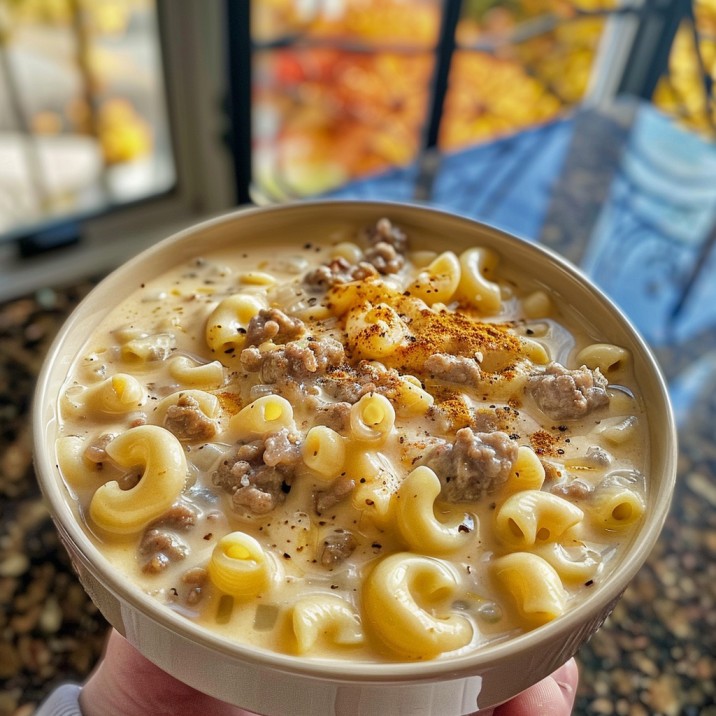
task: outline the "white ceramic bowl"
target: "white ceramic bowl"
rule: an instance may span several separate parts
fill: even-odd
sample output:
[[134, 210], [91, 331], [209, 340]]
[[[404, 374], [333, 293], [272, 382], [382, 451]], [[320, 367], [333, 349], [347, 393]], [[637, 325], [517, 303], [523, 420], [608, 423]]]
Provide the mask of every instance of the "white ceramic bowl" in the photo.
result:
[[[54, 342], [37, 385], [34, 422], [37, 473], [58, 530], [84, 588], [109, 622], [153, 662], [183, 681], [218, 698], [267, 715], [296, 716], [403, 714], [458, 716], [500, 704], [543, 678], [577, 652], [580, 645], [600, 627], [653, 547], [667, 514], [675, 476], [676, 452], [675, 427], [664, 382], [648, 348], [619, 310], [575, 268], [554, 254], [495, 229], [464, 218], [418, 206], [377, 202], [321, 201], [266, 208], [240, 210], [187, 229], [150, 248], [111, 274], [76, 309]], [[558, 302], [586, 317], [595, 336], [631, 349], [639, 390], [649, 411], [648, 512], [608, 578], [596, 586], [581, 603], [565, 615], [533, 631], [462, 656], [418, 663], [355, 664], [338, 661], [318, 661], [263, 651], [222, 639], [153, 600], [118, 573], [87, 536], [57, 468], [54, 451], [58, 417], [58, 393], [73, 359], [102, 318], [139, 284], [176, 264], [217, 248], [275, 240], [275, 236], [291, 237], [297, 244], [344, 227], [368, 225], [385, 215], [413, 236], [442, 237], [434, 248], [460, 249], [479, 244], [497, 249], [512, 273], [536, 279], [550, 290]]]

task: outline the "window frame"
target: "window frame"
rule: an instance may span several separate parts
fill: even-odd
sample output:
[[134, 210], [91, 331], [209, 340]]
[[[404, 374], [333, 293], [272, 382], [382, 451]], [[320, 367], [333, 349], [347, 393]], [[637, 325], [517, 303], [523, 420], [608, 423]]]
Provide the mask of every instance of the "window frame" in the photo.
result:
[[229, 145], [228, 74], [225, 3], [217, 0], [199, 4], [191, 0], [157, 0], [160, 53], [165, 83], [165, 92], [176, 175], [175, 185], [168, 191], [120, 206], [110, 206], [91, 215], [72, 216], [43, 225], [25, 236], [32, 240], [47, 231], [63, 231], [77, 240], [70, 245], [29, 256], [20, 255], [20, 234], [0, 244], [0, 302], [48, 286], [59, 286], [90, 277], [99, 277], [151, 244], [190, 224], [229, 209], [237, 204], [233, 152]]

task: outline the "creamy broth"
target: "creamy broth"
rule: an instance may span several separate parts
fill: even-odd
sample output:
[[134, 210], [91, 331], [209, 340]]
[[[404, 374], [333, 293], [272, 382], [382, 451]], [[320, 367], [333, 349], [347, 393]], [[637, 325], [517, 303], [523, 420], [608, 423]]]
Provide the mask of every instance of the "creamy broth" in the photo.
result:
[[[508, 259], [488, 251], [439, 254], [416, 246], [386, 219], [372, 228], [356, 227], [352, 235], [310, 243], [226, 251], [197, 258], [138, 288], [104, 319], [72, 366], [60, 400], [61, 426], [57, 460], [89, 534], [116, 570], [168, 607], [230, 639], [280, 652], [368, 661], [436, 658], [465, 651], [530, 630], [568, 611], [608, 574], [613, 557], [629, 540], [644, 511], [647, 428], [626, 351], [587, 334], [576, 316], [563, 310], [543, 288], [512, 274]], [[249, 590], [230, 570], [260, 564], [260, 585]], [[163, 455], [171, 453], [180, 486], [169, 488]], [[239, 533], [255, 540], [259, 554], [243, 537], [222, 548], [221, 539]], [[135, 447], [131, 436], [143, 436], [143, 449]], [[397, 603], [402, 589], [410, 605]]]

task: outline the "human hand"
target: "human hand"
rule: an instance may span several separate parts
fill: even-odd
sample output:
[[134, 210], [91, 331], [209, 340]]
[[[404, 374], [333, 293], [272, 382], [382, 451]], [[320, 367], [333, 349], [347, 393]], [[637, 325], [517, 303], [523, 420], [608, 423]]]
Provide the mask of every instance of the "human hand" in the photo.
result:
[[113, 629], [108, 639], [104, 655], [81, 690], [79, 701], [83, 716], [196, 716], [201, 713], [213, 716], [255, 716], [249, 712], [226, 704], [196, 690], [172, 677], [143, 656], [123, 637]]
[[575, 659], [571, 659], [552, 674], [512, 699], [508, 702], [497, 707], [492, 711], [484, 712], [484, 716], [569, 716], [572, 712], [579, 676]]
[[[79, 698], [83, 716], [195, 716], [199, 713], [214, 716], [256, 716], [250, 712], [229, 705], [204, 694], [175, 679], [144, 657], [120, 635], [113, 630], [108, 640], [104, 656], [83, 687]], [[572, 710], [578, 679], [577, 665], [572, 659], [551, 675], [508, 702], [490, 711], [480, 712], [480, 716], [569, 716]]]

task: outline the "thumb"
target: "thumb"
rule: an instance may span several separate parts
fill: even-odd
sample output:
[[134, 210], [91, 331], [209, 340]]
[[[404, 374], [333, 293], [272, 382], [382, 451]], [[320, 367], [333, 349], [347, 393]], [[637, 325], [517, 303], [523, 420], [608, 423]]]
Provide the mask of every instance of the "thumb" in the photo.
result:
[[117, 632], [112, 630], [102, 659], [83, 687], [80, 696], [80, 706], [84, 716], [134, 716], [150, 714], [154, 716], [193, 716], [204, 713], [214, 716], [251, 716], [248, 712], [237, 709], [197, 691], [170, 676], [144, 657]]
[[572, 711], [578, 683], [578, 670], [575, 659], [571, 659], [552, 674], [520, 694], [508, 702], [494, 709], [494, 716], [569, 716]]

